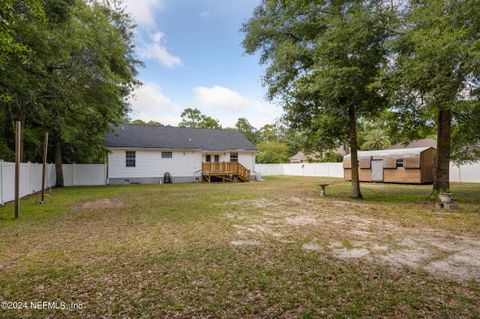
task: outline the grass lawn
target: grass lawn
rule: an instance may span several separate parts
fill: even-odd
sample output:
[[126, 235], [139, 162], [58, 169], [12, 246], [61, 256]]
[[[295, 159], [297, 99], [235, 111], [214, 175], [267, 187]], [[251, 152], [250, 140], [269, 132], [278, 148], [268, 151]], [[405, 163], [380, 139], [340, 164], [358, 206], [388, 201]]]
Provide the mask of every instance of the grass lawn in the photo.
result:
[[111, 317], [132, 318], [178, 317], [183, 318], [357, 318], [361, 317], [428, 318], [480, 318], [480, 184], [452, 184], [452, 191], [461, 208], [453, 211], [439, 211], [427, 200], [431, 186], [362, 184], [365, 201], [353, 201], [348, 198], [349, 184], [338, 179], [332, 179], [325, 198], [319, 197], [319, 178], [303, 177], [269, 177], [265, 182], [241, 184], [194, 184], [76, 187], [52, 190], [53, 202], [40, 206], [35, 203], [36, 195], [21, 200], [21, 219], [14, 222], [12, 204], [0, 209], [0, 301], [54, 301], [81, 304], [81, 309], [70, 310], [0, 309], [1, 318], [107, 318]]

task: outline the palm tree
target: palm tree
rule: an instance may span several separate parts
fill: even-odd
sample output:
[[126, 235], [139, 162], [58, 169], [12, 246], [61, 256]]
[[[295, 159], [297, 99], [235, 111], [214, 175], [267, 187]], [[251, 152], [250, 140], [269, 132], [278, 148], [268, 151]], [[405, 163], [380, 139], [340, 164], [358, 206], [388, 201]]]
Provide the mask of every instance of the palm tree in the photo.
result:
[[365, 141], [362, 146], [362, 150], [380, 150], [388, 148], [391, 144], [391, 143], [388, 136], [384, 130], [380, 129], [374, 129], [370, 131], [365, 135]]

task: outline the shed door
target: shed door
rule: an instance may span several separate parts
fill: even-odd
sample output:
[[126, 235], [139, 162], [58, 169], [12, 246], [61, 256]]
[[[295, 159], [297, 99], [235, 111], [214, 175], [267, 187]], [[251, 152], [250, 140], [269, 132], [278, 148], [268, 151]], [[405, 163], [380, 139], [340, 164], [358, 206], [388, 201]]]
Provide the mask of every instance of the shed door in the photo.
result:
[[371, 161], [372, 177], [372, 181], [383, 182], [383, 160], [373, 160]]

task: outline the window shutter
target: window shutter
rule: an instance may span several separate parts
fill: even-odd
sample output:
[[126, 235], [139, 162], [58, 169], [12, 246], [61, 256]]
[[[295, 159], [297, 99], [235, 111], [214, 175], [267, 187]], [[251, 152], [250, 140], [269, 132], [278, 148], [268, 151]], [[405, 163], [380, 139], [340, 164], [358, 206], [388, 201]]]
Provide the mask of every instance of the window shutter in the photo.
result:
[[371, 157], [367, 157], [369, 158], [361, 158], [359, 161], [359, 168], [364, 169], [370, 169], [371, 167]]
[[384, 161], [384, 168], [394, 168], [398, 167], [396, 165], [396, 158], [386, 158], [382, 161]]
[[416, 157], [408, 157], [404, 158], [404, 167], [407, 168], [420, 168], [420, 163], [419, 156], [414, 156]]

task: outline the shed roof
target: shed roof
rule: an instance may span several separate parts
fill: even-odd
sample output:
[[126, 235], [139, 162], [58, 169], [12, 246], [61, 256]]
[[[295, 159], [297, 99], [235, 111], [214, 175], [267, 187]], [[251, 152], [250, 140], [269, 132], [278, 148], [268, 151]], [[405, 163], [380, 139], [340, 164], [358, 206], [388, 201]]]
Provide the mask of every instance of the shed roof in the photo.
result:
[[132, 124], [124, 124], [117, 127], [112, 127], [105, 137], [105, 147], [151, 148], [182, 149], [194, 149], [224, 151], [229, 150], [241, 150], [256, 151], [258, 150], [243, 134], [236, 130], [220, 129], [211, 129], [165, 126], [156, 126]]
[[[358, 151], [358, 157], [361, 158], [369, 157], [376, 158], [382, 158], [402, 156], [413, 156], [418, 155], [427, 150], [432, 148], [430, 147], [420, 147], [418, 148], [414, 148], [392, 149], [383, 150], [369, 151]], [[349, 155], [344, 156], [344, 159], [350, 159], [352, 154], [347, 154]]]

